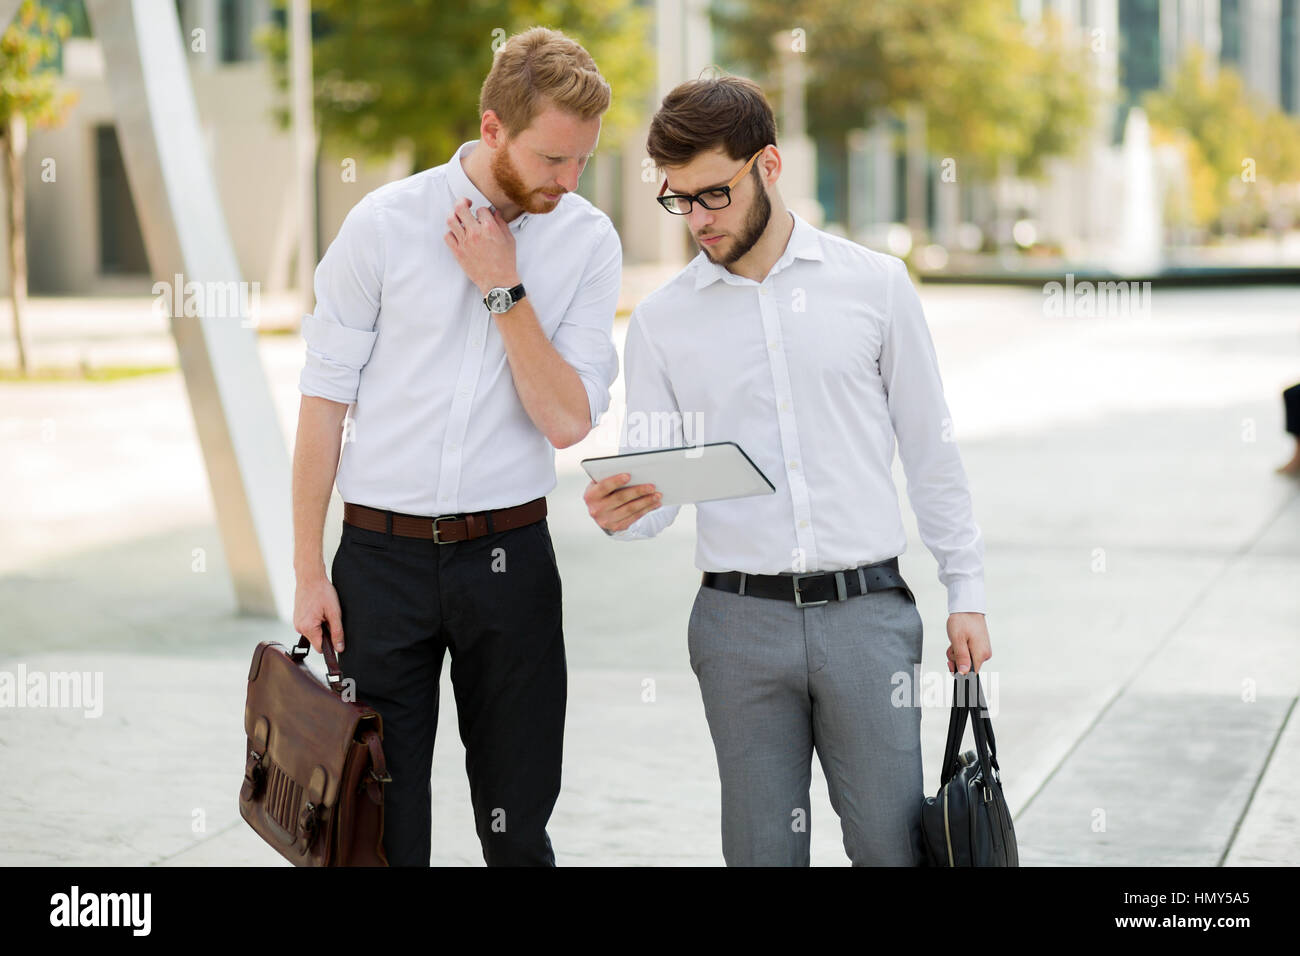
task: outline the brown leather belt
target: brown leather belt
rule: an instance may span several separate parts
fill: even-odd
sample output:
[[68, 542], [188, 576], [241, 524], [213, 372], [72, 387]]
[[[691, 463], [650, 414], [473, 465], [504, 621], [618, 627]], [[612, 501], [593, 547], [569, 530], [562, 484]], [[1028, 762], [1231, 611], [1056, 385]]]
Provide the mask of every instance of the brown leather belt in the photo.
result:
[[474, 539], [487, 534], [506, 531], [543, 520], [547, 513], [546, 497], [540, 497], [519, 506], [474, 513], [433, 517], [403, 514], [345, 502], [344, 509], [344, 522], [362, 529], [387, 533], [393, 534], [413, 538], [431, 539], [440, 544]]

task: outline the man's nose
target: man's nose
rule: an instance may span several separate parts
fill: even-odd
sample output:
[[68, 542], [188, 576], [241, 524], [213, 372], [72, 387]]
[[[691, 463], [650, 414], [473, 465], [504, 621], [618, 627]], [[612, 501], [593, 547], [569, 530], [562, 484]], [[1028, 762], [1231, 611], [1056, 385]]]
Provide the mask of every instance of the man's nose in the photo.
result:
[[574, 192], [577, 190], [578, 182], [582, 168], [581, 162], [577, 162], [571, 165], [566, 165], [566, 173], [559, 178], [559, 184], [568, 192]]
[[691, 210], [687, 215], [689, 225], [693, 233], [698, 234], [705, 228], [711, 225], [715, 218], [714, 213], [706, 208], [700, 202], [693, 202]]

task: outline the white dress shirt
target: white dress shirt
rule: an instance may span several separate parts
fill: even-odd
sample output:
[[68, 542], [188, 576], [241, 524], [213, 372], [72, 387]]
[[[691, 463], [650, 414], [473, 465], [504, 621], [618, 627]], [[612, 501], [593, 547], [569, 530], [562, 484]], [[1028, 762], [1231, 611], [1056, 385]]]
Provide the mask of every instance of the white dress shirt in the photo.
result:
[[[410, 514], [434, 516], [508, 507], [545, 495], [555, 487], [554, 448], [529, 417], [516, 392], [499, 328], [443, 237], [454, 203], [469, 197], [472, 213], [490, 204], [468, 178], [460, 160], [478, 140], [463, 144], [450, 161], [369, 192], [349, 213], [315, 271], [316, 309], [301, 324], [308, 351], [298, 387], [303, 394], [355, 405], [345, 436], [336, 483], [344, 501]], [[622, 245], [609, 217], [578, 195], [568, 192], [548, 214], [522, 214], [508, 224], [516, 242], [518, 273], [541, 327], [559, 354], [575, 369], [586, 389], [593, 428], [606, 408], [619, 363], [611, 335], [621, 280]]]
[[[735, 440], [776, 487], [775, 494], [698, 503], [696, 561], [698, 569], [768, 574], [841, 570], [903, 554], [907, 541], [891, 471], [897, 441], [921, 538], [938, 562], [938, 578], [947, 588], [949, 612], [984, 611], [983, 547], [944, 395], [934, 348], [918, 297], [901, 260], [819, 230], [791, 211], [794, 223], [786, 249], [761, 283], [734, 274], [700, 254], [679, 273], [640, 302], [631, 316], [625, 348], [627, 410], [619, 452]], [[673, 522], [681, 506], [664, 505], [611, 536], [622, 539], [648, 538]]]

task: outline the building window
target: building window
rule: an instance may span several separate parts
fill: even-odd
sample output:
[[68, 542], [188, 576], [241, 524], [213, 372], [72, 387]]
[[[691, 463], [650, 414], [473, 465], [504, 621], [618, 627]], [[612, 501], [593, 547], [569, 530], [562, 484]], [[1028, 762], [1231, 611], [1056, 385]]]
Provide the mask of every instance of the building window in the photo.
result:
[[1237, 65], [1241, 64], [1241, 23], [1242, 13], [1239, 0], [1220, 0], [1221, 62]]
[[1295, 114], [1300, 111], [1300, 94], [1298, 76], [1300, 66], [1297, 62], [1300, 54], [1300, 0], [1282, 0], [1280, 31], [1281, 35], [1280, 56], [1280, 106], [1288, 113]]
[[252, 21], [249, 0], [220, 0], [219, 12], [220, 20], [220, 54], [222, 63], [234, 63], [252, 59], [251, 42]]
[[104, 274], [147, 274], [149, 270], [144, 244], [121, 153], [115, 127], [111, 125], [96, 126], [96, 150], [100, 245], [100, 271]]
[[1131, 103], [1137, 102], [1145, 92], [1159, 88], [1160, 84], [1161, 53], [1158, 0], [1129, 0], [1119, 5], [1120, 57], [1120, 73], [1121, 83]]

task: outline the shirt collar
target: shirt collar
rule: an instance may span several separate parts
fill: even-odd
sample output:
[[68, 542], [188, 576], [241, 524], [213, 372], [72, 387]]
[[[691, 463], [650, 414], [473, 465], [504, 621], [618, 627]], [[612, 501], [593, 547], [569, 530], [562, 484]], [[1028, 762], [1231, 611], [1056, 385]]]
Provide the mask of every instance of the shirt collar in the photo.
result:
[[[464, 169], [462, 161], [476, 146], [481, 141], [471, 140], [461, 145], [447, 164], [447, 181], [453, 196], [453, 205], [458, 199], [467, 198], [471, 201], [470, 213], [475, 214], [480, 207], [494, 208], [492, 204], [470, 180]], [[509, 228], [516, 232], [525, 225], [533, 215], [526, 211], [507, 224]]]
[[[818, 230], [792, 210], [787, 210], [795, 223], [785, 249], [781, 256], [769, 271], [769, 277], [787, 266], [796, 258], [822, 261], [825, 256]], [[723, 266], [712, 262], [702, 249], [696, 257], [696, 276], [695, 287], [697, 291], [720, 279], [734, 285], [759, 284], [753, 280], [734, 274]]]

